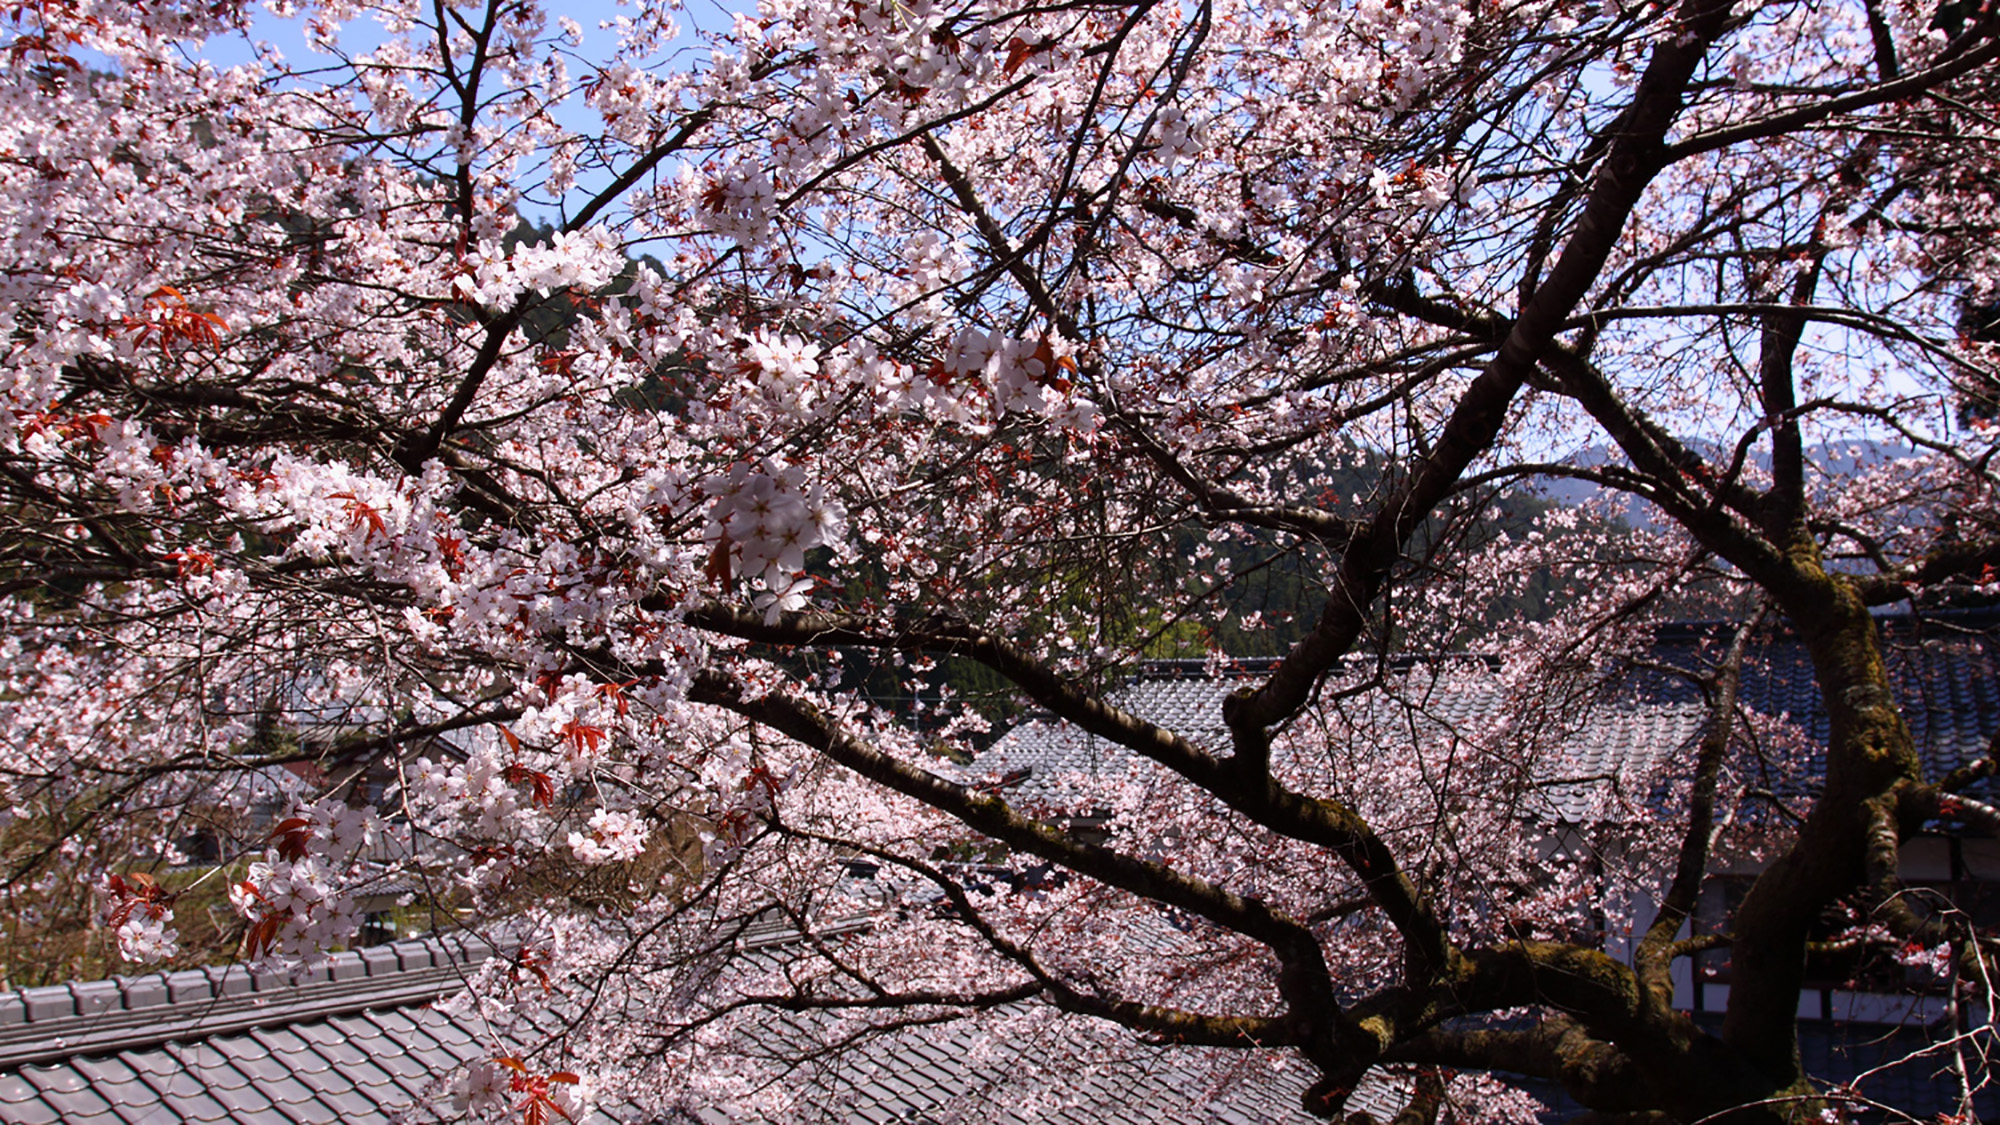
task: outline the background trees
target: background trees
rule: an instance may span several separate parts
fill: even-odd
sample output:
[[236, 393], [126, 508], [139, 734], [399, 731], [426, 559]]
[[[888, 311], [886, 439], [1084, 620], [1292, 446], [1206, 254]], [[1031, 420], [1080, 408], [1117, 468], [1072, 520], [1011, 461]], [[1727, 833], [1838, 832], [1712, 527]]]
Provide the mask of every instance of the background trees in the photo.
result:
[[[1216, 1052], [1240, 1078], [1280, 1064], [1312, 1069], [1311, 1110], [1331, 1116], [1366, 1069], [1387, 1064], [1543, 1074], [1599, 1112], [1759, 1121], [1820, 1113], [1792, 1046], [1804, 945], [1823, 908], [1851, 901], [1894, 940], [1946, 946], [1978, 978], [1986, 939], [1894, 907], [1894, 848], [1994, 766], [1926, 778], [1889, 690], [1871, 611], [1990, 581], [1995, 556], [1990, 427], [1954, 425], [1959, 389], [1991, 386], [1992, 355], [1958, 327], [1992, 298], [1993, 16], [1916, 4], [869, 5], [766, 4], [675, 67], [670, 9], [630, 13], [605, 58], [579, 57], [580, 28], [499, 0], [482, 5], [312, 5], [313, 61], [217, 69], [189, 46], [243, 29], [239, 8], [42, 2], [13, 14], [0, 153], [9, 419], [0, 451], [0, 551], [11, 803], [72, 821], [68, 861], [117, 864], [101, 824], [180, 804], [219, 774], [270, 763], [259, 715], [356, 728], [324, 762], [346, 797], [371, 763], [386, 785], [371, 813], [325, 802], [284, 823], [236, 889], [252, 952], [299, 954], [353, 938], [352, 889], [374, 836], [421, 885], [526, 943], [513, 971], [479, 982], [495, 1005], [568, 1004], [574, 1030], [541, 1055], [622, 1059], [596, 1076], [629, 1091], [772, 1092], [729, 1031], [767, 1005], [816, 1010], [834, 1046], [956, 1019], [1077, 1020], [1108, 1051], [1131, 1035]], [[1658, 888], [1664, 911], [1623, 964], [1578, 920], [1598, 886], [1542, 863], [1522, 786], [1652, 620], [1702, 608], [1744, 622], [1768, 612], [1800, 630], [1833, 713], [1825, 777], [1729, 924], [1737, 984], [1717, 1035], [1669, 1009], [1669, 965], [1722, 824], [1741, 823], [1726, 691], [1713, 738], [1658, 779], [1670, 792], [1613, 875]], [[1124, 797], [1105, 843], [941, 773], [937, 757], [985, 721], [951, 702], [916, 730], [850, 686], [973, 660], [1032, 703], [1155, 762], [1163, 787]], [[1106, 702], [1121, 669], [1162, 642], [1261, 633], [1238, 595], [1279, 572], [1317, 587], [1274, 668], [1230, 697], [1227, 745], [1194, 742]], [[1474, 648], [1501, 660], [1505, 707], [1449, 745], [1355, 737], [1325, 705], [1364, 690], [1414, 691], [1396, 661]], [[1632, 497], [1642, 529], [1619, 537], [1551, 508], [1536, 531], [1493, 536], [1493, 507], [1525, 481], [1558, 477]], [[772, 910], [801, 930], [867, 913], [875, 924], [760, 977], [717, 967], [745, 926]], [[625, 896], [541, 891], [643, 857], [670, 825], [699, 825], [705, 855]], [[971, 897], [943, 863], [975, 853], [1066, 870], [1045, 894]], [[855, 895], [844, 862], [862, 855], [951, 906]], [[1494, 619], [1531, 577], [1571, 600], [1553, 621]], [[128, 950], [157, 955], [170, 903], [145, 899]], [[380, 21], [382, 45], [344, 54], [338, 23]], [[55, 871], [46, 848], [7, 873], [24, 889]], [[1897, 452], [1835, 462], [1823, 449], [1865, 438]], [[546, 237], [513, 235], [524, 209], [554, 224]]]

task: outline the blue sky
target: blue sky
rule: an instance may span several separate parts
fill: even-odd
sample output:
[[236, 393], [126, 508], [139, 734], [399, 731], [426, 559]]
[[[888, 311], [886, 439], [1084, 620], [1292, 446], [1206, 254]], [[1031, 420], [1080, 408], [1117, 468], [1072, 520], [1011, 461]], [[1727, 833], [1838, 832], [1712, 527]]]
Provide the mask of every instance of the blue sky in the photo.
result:
[[[327, 61], [308, 46], [301, 19], [281, 19], [257, 7], [257, 16], [247, 34], [220, 36], [206, 43], [200, 54], [224, 67], [254, 60], [258, 42], [269, 43], [294, 66], [306, 70]], [[573, 53], [583, 60], [603, 59], [615, 44], [615, 34], [598, 26], [618, 15], [636, 13], [638, 7], [609, 0], [580, 0], [549, 8], [551, 16], [567, 15], [584, 27], [584, 44]], [[674, 46], [679, 49], [660, 65], [687, 65], [700, 56], [701, 43], [692, 32], [695, 28], [726, 29], [733, 19], [733, 8], [750, 6], [751, 0], [693, 0], [678, 16], [686, 31]], [[365, 53], [386, 38], [372, 16], [362, 14], [341, 29], [341, 45], [350, 54]], [[594, 126], [594, 116], [578, 100], [559, 116], [569, 126], [585, 132]], [[1922, 389], [1899, 365], [1889, 363], [1891, 393], [1916, 394]], [[535, 220], [557, 217], [547, 208], [523, 207]], [[572, 79], [581, 81], [590, 72], [582, 63], [572, 63]], [[1950, 418], [1942, 419], [1942, 430], [1951, 431]], [[1864, 425], [1855, 428], [1872, 435], [1874, 428]], [[591, 187], [587, 180], [578, 191]]]
[[[303, 18], [279, 18], [261, 6], [252, 8], [255, 18], [247, 34], [217, 36], [202, 45], [199, 55], [223, 68], [255, 61], [264, 47], [275, 49], [288, 64], [302, 72], [336, 63], [309, 45]], [[601, 26], [621, 14], [636, 15], [640, 4], [603, 0], [577, 0], [566, 4], [545, 6], [550, 21], [549, 34], [556, 34], [555, 18], [566, 15], [584, 28], [583, 45], [569, 51], [574, 56], [570, 68], [571, 80], [580, 82], [591, 73], [586, 63], [606, 59], [616, 47], [616, 33]], [[737, 7], [748, 7], [753, 0], [735, 6], [710, 0], [693, 0], [675, 15], [683, 31], [657, 65], [688, 66], [706, 50], [695, 32], [700, 29], [727, 29]], [[373, 15], [365, 12], [338, 28], [340, 49], [350, 56], [366, 53], [389, 38]], [[578, 97], [556, 113], [557, 119], [575, 130], [588, 132], [597, 122]], [[551, 209], [524, 204], [522, 209], [536, 219], [556, 220], [558, 216]], [[569, 196], [576, 200], [591, 187], [589, 174], [579, 174], [579, 186]]]
[[[212, 39], [203, 54], [220, 65], [232, 65], [253, 59], [252, 43], [263, 41], [277, 48], [294, 66], [307, 66], [316, 56], [307, 44], [301, 20], [276, 18], [260, 7], [248, 36]], [[573, 0], [569, 3], [546, 6], [552, 23], [560, 15], [576, 20], [585, 30], [585, 42], [579, 54], [587, 58], [604, 56], [614, 43], [612, 32], [601, 30], [598, 25], [622, 13], [637, 11], [637, 5], [616, 3], [612, 0]], [[731, 7], [713, 2], [688, 3], [678, 17], [684, 27], [726, 28], [733, 17]], [[364, 14], [341, 27], [341, 44], [353, 53], [365, 52], [384, 38], [372, 16]], [[688, 46], [696, 44], [692, 35], [683, 37]]]

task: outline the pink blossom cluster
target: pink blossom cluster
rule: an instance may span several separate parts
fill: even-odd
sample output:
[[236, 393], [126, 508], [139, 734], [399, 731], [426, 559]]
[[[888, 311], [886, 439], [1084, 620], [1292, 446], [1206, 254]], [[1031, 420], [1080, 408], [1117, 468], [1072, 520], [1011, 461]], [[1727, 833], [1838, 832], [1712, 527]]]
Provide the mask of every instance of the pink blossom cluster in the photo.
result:
[[374, 809], [352, 807], [339, 800], [327, 799], [296, 810], [273, 830], [274, 845], [260, 861], [251, 863], [246, 877], [231, 887], [230, 902], [250, 925], [245, 947], [254, 955], [310, 959], [352, 942], [361, 922], [348, 883], [360, 872], [362, 852], [380, 830]]
[[[1678, 617], [1867, 622], [1870, 611], [1976, 596], [1996, 582], [1995, 348], [1977, 317], [1997, 288], [1991, 29], [1947, 33], [1923, 5], [1569, 5], [1546, 0], [1124, 5], [767, 0], [712, 27], [671, 3], [625, 9], [594, 34], [531, 3], [159, 3], [46, 0], [0, 14], [0, 735], [7, 885], [48, 898], [81, 871], [128, 960], [176, 956], [171, 896], [136, 870], [251, 861], [231, 893], [257, 956], [301, 961], [357, 940], [359, 891], [394, 881], [506, 949], [459, 1003], [526, 1045], [449, 1078], [467, 1113], [564, 1115], [608, 1097], [809, 1115], [816, 1067], [882, 1042], [951, 1042], [979, 1062], [1026, 1042], [1052, 1065], [987, 1091], [993, 1104], [1067, 1106], [1091, 1075], [1144, 1067], [1167, 1039], [1197, 1075], [1181, 1117], [1246, 1086], [1349, 1088], [1344, 1059], [1392, 1068], [1488, 1010], [1557, 1023], [1563, 1004], [1402, 1005], [1427, 971], [1550, 943], [1630, 969], [1683, 854], [1715, 869], [1782, 858], [1817, 818], [1813, 765], [1834, 751], [1796, 715], [1742, 715], [1708, 763], [1688, 708], [1671, 747], [1581, 766], [1574, 749], [1605, 730], [1651, 730], [1625, 690], [1644, 672], [1720, 699], [1723, 642], [1686, 669], [1644, 668], [1650, 631]], [[1084, 767], [1032, 785], [963, 768], [999, 729], [1041, 714], [1084, 739]], [[1121, 710], [1119, 685], [1159, 656], [1216, 690], [1181, 730]], [[1466, 1075], [1444, 1085], [1479, 1120], [1527, 1120], [1526, 1095]], [[296, 16], [312, 58], [210, 50]], [[1387, 1044], [1328, 1016], [1349, 1007], [1401, 1027]]]

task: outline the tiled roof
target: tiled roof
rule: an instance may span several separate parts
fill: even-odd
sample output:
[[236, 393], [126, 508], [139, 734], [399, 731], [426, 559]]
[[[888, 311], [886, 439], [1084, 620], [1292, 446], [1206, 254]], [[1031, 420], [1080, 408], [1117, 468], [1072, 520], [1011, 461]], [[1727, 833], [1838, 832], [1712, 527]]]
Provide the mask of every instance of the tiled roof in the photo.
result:
[[[815, 1026], [815, 1015], [772, 1010], [760, 1025], [752, 1050], [773, 1056], [814, 1057], [810, 1083], [826, 1096], [813, 1098], [784, 1120], [802, 1125], [931, 1125], [935, 1123], [1010, 1125], [1162, 1125], [1199, 1120], [1227, 1125], [1313, 1125], [1319, 1121], [1301, 1108], [1311, 1077], [1303, 1064], [1276, 1070], [1235, 1050], [1154, 1046], [1121, 1034], [1113, 1057], [1106, 1057], [1102, 1040], [1081, 1041], [1072, 1026], [1043, 1024], [1024, 1039], [1018, 1027], [1009, 1027], [1010, 1039], [998, 1039], [986, 1023], [965, 1021], [872, 1039], [863, 1049], [825, 1054], [823, 1028]], [[1404, 1108], [1411, 1088], [1408, 1079], [1371, 1069], [1350, 1096], [1347, 1107], [1387, 1123]], [[798, 950], [797, 933], [773, 924], [760, 927], [742, 943], [744, 957], [763, 970], [781, 964]], [[703, 1125], [759, 1125], [768, 1119], [709, 1110], [696, 1115]], [[1178, 932], [1163, 924], [1153, 931], [1133, 930], [1135, 941], [1172, 943]], [[866, 924], [821, 929], [821, 936], [837, 936]], [[1019, 1011], [1019, 1004], [995, 1009], [1004, 1018]]]
[[[1674, 701], [1600, 708], [1564, 743], [1561, 757], [1542, 766], [1536, 780], [1545, 815], [1554, 820], [1578, 821], [1598, 810], [1606, 787], [1678, 751], [1699, 736], [1706, 715], [1700, 705]], [[1046, 717], [1017, 726], [966, 768], [972, 776], [1007, 778], [1009, 791], [1029, 801], [1056, 800], [1081, 777], [1109, 781], [1141, 776], [1158, 769], [1122, 747]], [[1220, 702], [1237, 683], [1226, 680], [1139, 680], [1113, 693], [1112, 703], [1220, 753], [1228, 754], [1227, 734], [1221, 723]], [[1500, 697], [1496, 683], [1465, 683], [1424, 701], [1421, 720], [1434, 734], [1492, 712]]]
[[[812, 1076], [813, 1087], [826, 1095], [807, 1099], [788, 1120], [803, 1125], [927, 1125], [942, 1121], [1004, 1125], [1166, 1125], [1197, 1120], [1225, 1125], [1313, 1125], [1320, 1120], [1305, 1113], [1300, 1102], [1310, 1080], [1304, 1065], [1273, 1073], [1262, 1067], [1249, 1068], [1250, 1080], [1231, 1081], [1230, 1052], [1151, 1047], [1132, 1042], [1115, 1059], [1079, 1058], [1061, 1039], [999, 1042], [981, 1025], [960, 1025], [942, 1038], [932, 1033], [879, 1040], [862, 1049], [831, 1056]], [[1364, 1111], [1387, 1123], [1405, 1106], [1409, 1090], [1407, 1080], [1371, 1070], [1348, 1099], [1348, 1112]], [[763, 1033], [768, 1038], [810, 1037], [799, 1016], [775, 1016]], [[712, 1108], [696, 1115], [703, 1125], [752, 1125], [766, 1118], [735, 1118]], [[1061, 1076], [1053, 1094], [1045, 1071]]]
[[[1665, 627], [1644, 655], [1643, 668], [1627, 677], [1609, 699], [1587, 710], [1580, 727], [1564, 737], [1559, 752], [1537, 766], [1535, 780], [1551, 820], [1605, 819], [1607, 790], [1683, 749], [1698, 738], [1708, 719], [1697, 688], [1686, 678], [1661, 670], [1667, 667], [1704, 671], [1730, 639], [1726, 627], [1694, 625]], [[1993, 652], [2000, 616], [1985, 612], [1921, 624], [1892, 618], [1883, 622], [1884, 649], [1894, 689], [1931, 777], [1981, 758], [2000, 723], [2000, 663]], [[1113, 780], [1144, 776], [1158, 768], [1110, 742], [1044, 716], [1016, 726], [967, 768], [970, 777], [1004, 779], [1010, 792], [1030, 802], [1057, 799], [1081, 778]], [[1153, 669], [1109, 696], [1112, 703], [1222, 754], [1230, 752], [1220, 702], [1247, 677], [1205, 678], [1192, 666], [1176, 663]], [[1823, 745], [1830, 729], [1807, 655], [1796, 638], [1783, 633], [1750, 646], [1739, 697], [1744, 708], [1795, 726], [1816, 745]], [[1474, 673], [1441, 680], [1416, 709], [1430, 734], [1473, 722], [1499, 706], [1499, 681]], [[1346, 719], [1358, 726], [1402, 710], [1375, 695], [1341, 702]], [[1809, 786], [1824, 766], [1815, 751], [1799, 777], [1772, 782], [1779, 789]], [[1622, 794], [1643, 802], [1646, 793]]]
[[[1894, 692], [1930, 776], [1935, 778], [1981, 757], [2000, 725], [2000, 662], [1995, 659], [1995, 645], [2000, 643], [2000, 614], [1988, 610], [1945, 615], [1929, 620], [1893, 617], [1880, 619], [1884, 656]], [[1741, 691], [1743, 705], [1762, 715], [1785, 718], [1816, 744], [1823, 745], [1831, 729], [1804, 646], [1785, 633], [1752, 643], [1747, 654]], [[1664, 629], [1648, 654], [1655, 662], [1681, 667], [1696, 667], [1703, 659], [1714, 659], [1727, 639], [1717, 627], [1683, 626]], [[1630, 697], [1649, 702], [1691, 702], [1695, 690], [1681, 677], [1641, 674], [1631, 679]], [[1815, 758], [1807, 772], [1816, 773], [1823, 765]]]
[[[1125, 749], [1046, 715], [1029, 719], [1011, 729], [965, 769], [967, 778], [1005, 777], [1009, 792], [1030, 801], [1060, 797], [1076, 777], [1115, 781], [1151, 767]], [[1108, 694], [1110, 703], [1217, 752], [1227, 753], [1228, 737], [1221, 710], [1222, 699], [1243, 680], [1229, 676], [1214, 679], [1203, 674], [1199, 665], [1169, 660], [1150, 669], [1148, 674]]]
[[143, 1047], [174, 1040], [217, 1035], [314, 1016], [424, 1002], [457, 988], [468, 968], [486, 959], [489, 952], [474, 943], [446, 939], [433, 941], [406, 941], [335, 955], [312, 970], [296, 974], [229, 966], [36, 988], [0, 994], [0, 1067], [12, 1067], [87, 1052], [100, 1046]]
[[[442, 1089], [465, 1064], [493, 1053], [471, 1019], [429, 1006], [489, 954], [477, 947], [454, 943], [407, 942], [335, 957], [328, 970], [299, 981], [240, 970], [184, 972], [0, 994], [6, 1025], [0, 1052], [0, 1122], [25, 1125], [171, 1125], [182, 1122], [370, 1125], [453, 1116]], [[1117, 1061], [1083, 1070], [1056, 1101], [1022, 1105], [1010, 1099], [1010, 1082], [1021, 1070], [1041, 1067], [1049, 1043], [995, 1042], [975, 1027], [942, 1039], [888, 1039], [835, 1058], [812, 1079], [824, 1096], [806, 1099], [796, 1120], [854, 1125], [910, 1125], [970, 1121], [1025, 1125], [1157, 1125], [1194, 1120], [1232, 1125], [1306, 1125], [1298, 1100], [1307, 1080], [1302, 1068], [1229, 1086], [1212, 1102], [1199, 1096], [1218, 1082], [1213, 1056], [1190, 1065], [1185, 1053], [1136, 1046]], [[1807, 1024], [1801, 1035], [1814, 1074], [1847, 1074], [1905, 1052], [1910, 1042], [1886, 1053], [1878, 1034]], [[1875, 1075], [1863, 1092], [1897, 1105], [1949, 1108], [1921, 1061]], [[1396, 1077], [1371, 1072], [1347, 1105], [1387, 1122], [1399, 1111], [1408, 1086]], [[583, 1125], [661, 1121], [616, 1102], [599, 1108]], [[764, 1118], [733, 1117], [711, 1108], [670, 1120], [708, 1125], [752, 1125]], [[774, 1016], [767, 1036], [806, 1035], [799, 1016]], [[1834, 1041], [1860, 1043], [1861, 1062], [1840, 1055]], [[775, 941], [753, 941], [750, 956], [770, 956]], [[1562, 1109], [1567, 1100], [1539, 1084], [1535, 1091]]]
[[[304, 978], [229, 967], [0, 993], [0, 1121], [12, 1125], [170, 1125], [181, 1122], [373, 1125], [454, 1117], [446, 1089], [468, 1063], [496, 1053], [476, 1019], [431, 1004], [452, 992], [493, 951], [467, 941], [402, 942], [338, 955]], [[1223, 1082], [1213, 1058], [1139, 1045], [1111, 1064], [1091, 1067], [1053, 1103], [1023, 1109], [1012, 1091], [1015, 1082], [1043, 1066], [1032, 1043], [996, 1042], [975, 1027], [962, 1026], [946, 1039], [890, 1038], [834, 1058], [811, 1076], [822, 1095], [804, 1100], [801, 1120], [867, 1125], [965, 1120], [1056, 1125], [1147, 1125], [1192, 1119], [1243, 1125], [1306, 1125], [1299, 1101], [1307, 1080], [1300, 1069], [1270, 1080], [1228, 1086], [1220, 1100], [1195, 1107], [1201, 1091]], [[1402, 1107], [1400, 1081], [1379, 1073], [1366, 1080], [1349, 1104], [1386, 1120]], [[774, 1013], [762, 1034], [768, 1045], [811, 1035], [806, 1016]], [[627, 1103], [613, 1101], [578, 1125], [658, 1121]], [[790, 935], [762, 933], [744, 943], [747, 958], [780, 957]], [[692, 1118], [706, 1125], [752, 1125], [765, 1119], [704, 1109]]]
[[283, 1125], [305, 1122], [382, 1123], [437, 1099], [433, 1082], [494, 1051], [459, 1021], [428, 1004], [460, 988], [465, 974], [492, 953], [480, 944], [449, 940], [398, 943], [336, 955], [303, 977], [231, 966], [0, 993], [0, 1122], [40, 1125], [57, 1122], [138, 1125], [220, 1121]]

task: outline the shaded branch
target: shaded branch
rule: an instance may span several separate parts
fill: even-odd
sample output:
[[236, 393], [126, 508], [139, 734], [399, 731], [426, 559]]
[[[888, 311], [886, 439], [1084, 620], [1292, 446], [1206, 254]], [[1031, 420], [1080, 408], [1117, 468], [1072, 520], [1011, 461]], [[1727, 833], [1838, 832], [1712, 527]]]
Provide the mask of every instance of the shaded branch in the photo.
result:
[[1107, 1019], [1155, 1038], [1157, 1042], [1224, 1047], [1273, 1047], [1293, 1044], [1297, 1039], [1288, 1021], [1258, 1017], [1230, 1017], [1117, 999], [1080, 991], [1047, 969], [1031, 950], [995, 930], [959, 882], [933, 865], [871, 845], [784, 826], [781, 831], [851, 850], [919, 875], [940, 890], [957, 910], [957, 916], [994, 950], [1034, 978], [1028, 995], [1042, 993], [1063, 1010]]
[[1696, 135], [1668, 147], [1663, 155], [1668, 164], [1702, 153], [1792, 133], [1833, 117], [1910, 97], [1969, 73], [2000, 55], [2000, 41], [1992, 40], [1924, 70], [1842, 96], [1834, 97], [1748, 122]]
[[1558, 1081], [1577, 1102], [1594, 1109], [1620, 1112], [1644, 1109], [1655, 1102], [1644, 1077], [1631, 1058], [1614, 1046], [1593, 1037], [1575, 1020], [1555, 1015], [1519, 1029], [1433, 1029], [1396, 1047], [1386, 1055], [1392, 1060], [1485, 1071], [1503, 1071]]
[[[1295, 1013], [1333, 1013], [1333, 1036], [1343, 1048], [1364, 1050], [1370, 1059], [1380, 1050], [1371, 1037], [1350, 1024], [1335, 1001], [1332, 980], [1317, 941], [1303, 925], [1263, 904], [1156, 863], [1135, 858], [1104, 846], [1080, 842], [1054, 827], [1019, 815], [1005, 801], [946, 780], [893, 757], [847, 733], [837, 721], [805, 702], [772, 692], [747, 698], [736, 679], [713, 669], [698, 673], [688, 695], [692, 701], [719, 706], [795, 739], [872, 782], [950, 815], [982, 834], [1122, 890], [1180, 908], [1264, 944], [1279, 957], [1278, 991]], [[1335, 1042], [1323, 1040], [1317, 1019], [1308, 1021], [1314, 1036], [1302, 1045], [1310, 1056], [1336, 1053]]]
[[1659, 912], [1640, 942], [1634, 956], [1634, 969], [1661, 1005], [1670, 1002], [1673, 987], [1670, 972], [1675, 937], [1694, 912], [1715, 836], [1715, 797], [1722, 766], [1734, 734], [1741, 675], [1749, 637], [1762, 623], [1769, 609], [1761, 609], [1754, 618], [1737, 629], [1730, 646], [1713, 679], [1708, 727], [1700, 742], [1689, 802], [1688, 822], [1678, 854], [1676, 871], [1660, 903]]
[[1174, 771], [1266, 829], [1332, 850], [1360, 879], [1410, 945], [1411, 954], [1427, 972], [1447, 966], [1454, 956], [1442, 925], [1387, 846], [1360, 815], [1345, 804], [1292, 791], [1267, 776], [1248, 776], [1177, 734], [1076, 689], [1018, 647], [959, 621], [935, 618], [912, 630], [884, 633], [858, 618], [829, 614], [783, 614], [773, 621], [753, 612], [708, 602], [685, 613], [686, 623], [731, 636], [771, 644], [847, 645], [914, 650], [972, 658], [1007, 677], [1038, 703], [1077, 727], [1133, 750]]

